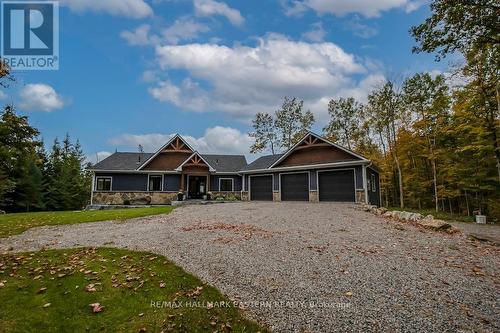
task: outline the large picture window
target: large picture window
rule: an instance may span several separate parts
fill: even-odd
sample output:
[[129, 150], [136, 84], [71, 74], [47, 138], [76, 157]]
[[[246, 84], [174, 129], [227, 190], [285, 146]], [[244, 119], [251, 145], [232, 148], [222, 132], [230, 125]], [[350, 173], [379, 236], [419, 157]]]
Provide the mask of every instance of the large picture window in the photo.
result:
[[219, 181], [219, 191], [224, 192], [230, 192], [234, 191], [234, 186], [233, 179], [231, 178], [221, 178]]
[[162, 191], [162, 183], [163, 177], [160, 175], [150, 175], [149, 178], [149, 191]]
[[96, 177], [96, 190], [99, 191], [111, 191], [111, 177]]

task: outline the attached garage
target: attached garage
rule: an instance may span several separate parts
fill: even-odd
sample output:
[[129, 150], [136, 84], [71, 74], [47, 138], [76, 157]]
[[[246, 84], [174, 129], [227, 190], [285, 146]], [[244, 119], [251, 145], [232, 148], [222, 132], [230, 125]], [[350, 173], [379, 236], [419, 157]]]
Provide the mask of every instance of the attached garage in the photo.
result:
[[355, 202], [355, 178], [354, 169], [350, 169], [346, 170], [318, 171], [318, 181], [319, 201], [348, 202]]
[[255, 175], [250, 177], [250, 200], [255, 201], [273, 201], [273, 175]]
[[281, 198], [282, 201], [309, 201], [309, 172], [300, 172], [302, 173], [280, 174]]

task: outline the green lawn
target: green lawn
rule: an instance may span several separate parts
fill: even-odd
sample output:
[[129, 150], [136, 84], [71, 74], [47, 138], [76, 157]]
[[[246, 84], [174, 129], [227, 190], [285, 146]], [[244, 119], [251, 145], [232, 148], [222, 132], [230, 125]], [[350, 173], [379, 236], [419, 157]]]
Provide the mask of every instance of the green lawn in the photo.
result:
[[455, 214], [449, 214], [451, 213], [441, 211], [437, 212], [433, 209], [418, 209], [406, 208], [402, 209], [399, 207], [389, 207], [388, 209], [392, 211], [396, 210], [397, 212], [402, 210], [410, 212], [419, 213], [425, 216], [429, 215], [433, 215], [435, 219], [450, 221], [465, 222], [474, 222], [474, 218], [470, 216], [467, 216]]
[[58, 225], [71, 224], [109, 220], [123, 220], [138, 217], [168, 213], [172, 211], [173, 207], [169, 206], [161, 206], [163, 207], [139, 208], [117, 209], [85, 211], [70, 211], [48, 212], [18, 213], [0, 215], [0, 237], [7, 237], [11, 235], [19, 234], [30, 228], [47, 225]]
[[[244, 318], [240, 310], [216, 289], [203, 283], [163, 257], [147, 253], [105, 248], [87, 249], [55, 250], [7, 255], [0, 255], [0, 332], [204, 332], [268, 332], [257, 324]], [[99, 303], [103, 308], [102, 312], [94, 313], [90, 304]], [[165, 302], [163, 307], [153, 306], [158, 301]], [[221, 307], [223, 301], [232, 306]]]

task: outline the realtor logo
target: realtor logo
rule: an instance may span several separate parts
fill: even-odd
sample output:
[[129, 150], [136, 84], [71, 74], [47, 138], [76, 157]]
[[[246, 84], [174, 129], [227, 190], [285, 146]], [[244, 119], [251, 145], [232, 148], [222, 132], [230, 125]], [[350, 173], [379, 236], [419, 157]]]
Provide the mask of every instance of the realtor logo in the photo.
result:
[[1, 42], [1, 57], [11, 70], [57, 70], [59, 67], [59, 9], [57, 1], [2, 1], [1, 12], [2, 27]]

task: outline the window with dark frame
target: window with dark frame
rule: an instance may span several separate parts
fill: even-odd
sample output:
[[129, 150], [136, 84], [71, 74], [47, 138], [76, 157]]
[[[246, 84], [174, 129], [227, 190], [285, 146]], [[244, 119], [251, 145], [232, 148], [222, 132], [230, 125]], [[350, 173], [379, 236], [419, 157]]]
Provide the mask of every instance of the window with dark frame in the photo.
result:
[[160, 175], [150, 175], [149, 178], [149, 191], [162, 191], [162, 176]]
[[371, 186], [372, 192], [376, 192], [376, 178], [374, 174], [371, 174]]
[[233, 191], [233, 179], [220, 179], [220, 191], [223, 192], [229, 192]]
[[99, 191], [111, 191], [111, 178], [109, 177], [97, 177], [96, 180], [96, 190]]

